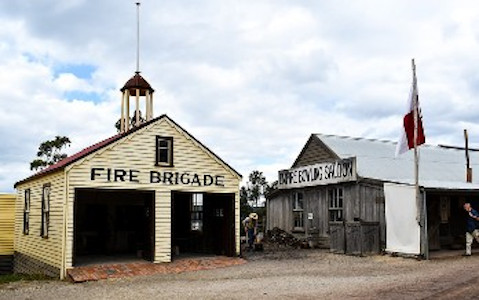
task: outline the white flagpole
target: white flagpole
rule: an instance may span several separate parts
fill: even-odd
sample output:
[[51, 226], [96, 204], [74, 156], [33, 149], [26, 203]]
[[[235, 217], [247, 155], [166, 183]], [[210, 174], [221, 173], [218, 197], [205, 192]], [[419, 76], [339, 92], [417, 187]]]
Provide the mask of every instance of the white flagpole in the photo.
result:
[[420, 212], [421, 203], [419, 183], [419, 151], [417, 146], [418, 128], [418, 96], [417, 85], [416, 68], [414, 59], [412, 59], [413, 81], [413, 105], [414, 127], [413, 141], [414, 149], [414, 160], [415, 182], [415, 190], [417, 213], [416, 219], [419, 225], [421, 221], [421, 210]]

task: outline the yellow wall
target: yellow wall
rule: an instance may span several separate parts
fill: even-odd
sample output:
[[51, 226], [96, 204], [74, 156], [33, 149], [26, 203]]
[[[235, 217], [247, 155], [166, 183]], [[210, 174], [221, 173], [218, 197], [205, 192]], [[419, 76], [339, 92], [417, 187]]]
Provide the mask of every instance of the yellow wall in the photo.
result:
[[[146, 190], [155, 191], [155, 249], [154, 262], [171, 262], [171, 191], [226, 193], [234, 193], [235, 197], [236, 224], [239, 224], [239, 189], [240, 177], [207, 151], [167, 118], [163, 118], [96, 152], [75, 163], [66, 169], [67, 176], [68, 202], [68, 215], [66, 253], [66, 267], [72, 267], [73, 225], [73, 213], [75, 188], [97, 188]], [[157, 171], [184, 172], [224, 176], [224, 186], [165, 185], [161, 183], [149, 183], [149, 171]], [[103, 179], [91, 181], [91, 167], [100, 168], [134, 169], [139, 171], [139, 183], [133, 182], [109, 182]], [[157, 135], [174, 137], [174, 167], [155, 167], [156, 139]], [[239, 254], [239, 228], [236, 228], [236, 250]]]
[[[29, 256], [54, 267], [61, 268], [61, 260], [63, 217], [63, 201], [65, 193], [64, 186], [64, 171], [57, 172], [17, 186], [17, 195], [15, 203], [15, 243], [14, 245], [15, 251]], [[41, 205], [43, 189], [43, 185], [48, 183], [51, 184], [50, 201], [50, 217], [48, 238], [44, 238], [40, 236], [41, 230]], [[30, 214], [29, 235], [23, 234], [24, 191], [30, 188]]]
[[14, 218], [15, 198], [15, 194], [0, 194], [0, 255], [13, 255], [14, 233]]

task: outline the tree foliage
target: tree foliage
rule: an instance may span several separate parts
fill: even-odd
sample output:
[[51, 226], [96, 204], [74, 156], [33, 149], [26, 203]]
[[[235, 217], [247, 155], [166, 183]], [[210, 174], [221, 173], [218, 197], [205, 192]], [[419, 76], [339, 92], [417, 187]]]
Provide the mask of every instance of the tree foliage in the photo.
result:
[[33, 160], [30, 164], [30, 169], [33, 170], [43, 169], [67, 157], [67, 154], [61, 152], [63, 149], [70, 146], [71, 142], [69, 138], [65, 136], [56, 136], [55, 139], [45, 141], [40, 144], [37, 154], [37, 158]]
[[264, 216], [266, 213], [265, 207], [261, 205], [262, 200], [264, 200], [267, 195], [277, 188], [277, 180], [270, 185], [261, 171], [255, 170], [250, 173], [248, 177], [248, 181], [245, 186], [242, 186], [240, 190], [240, 213], [242, 218], [245, 218], [248, 214], [252, 212], [256, 212], [260, 216]]
[[[137, 125], [136, 118], [136, 112], [134, 111], [132, 116], [130, 118], [130, 127], [132, 128], [136, 127], [140, 125], [146, 121], [146, 119], [142, 117], [141, 110], [139, 110], [139, 122]], [[121, 117], [120, 120], [119, 118], [115, 124], [115, 127], [119, 133], [121, 130], [120, 131], [121, 121]]]

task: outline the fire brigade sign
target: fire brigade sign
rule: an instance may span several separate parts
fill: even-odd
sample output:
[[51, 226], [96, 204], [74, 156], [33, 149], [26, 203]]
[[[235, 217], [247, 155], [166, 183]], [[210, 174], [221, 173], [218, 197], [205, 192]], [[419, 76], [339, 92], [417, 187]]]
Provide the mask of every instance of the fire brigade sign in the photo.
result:
[[354, 181], [357, 179], [356, 168], [356, 158], [348, 158], [331, 162], [312, 165], [279, 171], [279, 176], [278, 185], [279, 189], [299, 188], [301, 187], [332, 184], [343, 182]]

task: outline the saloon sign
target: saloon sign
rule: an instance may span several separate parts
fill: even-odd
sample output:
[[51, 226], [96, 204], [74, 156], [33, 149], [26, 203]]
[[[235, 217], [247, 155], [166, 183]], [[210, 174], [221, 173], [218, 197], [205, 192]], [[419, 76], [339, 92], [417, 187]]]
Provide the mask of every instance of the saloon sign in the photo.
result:
[[297, 188], [311, 186], [333, 184], [342, 182], [355, 181], [357, 177], [356, 170], [356, 162], [355, 158], [350, 158], [327, 163], [323, 163], [279, 171], [279, 176], [278, 187], [281, 189]]

